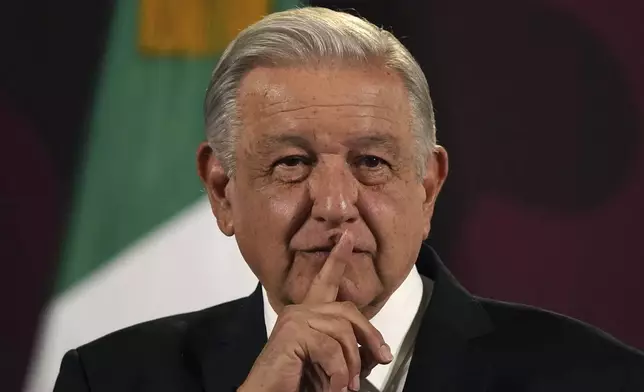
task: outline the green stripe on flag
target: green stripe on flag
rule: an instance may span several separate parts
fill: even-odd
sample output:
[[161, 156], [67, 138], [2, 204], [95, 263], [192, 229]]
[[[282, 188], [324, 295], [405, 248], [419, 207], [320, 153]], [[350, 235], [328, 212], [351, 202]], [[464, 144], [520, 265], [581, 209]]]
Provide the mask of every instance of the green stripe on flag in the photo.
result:
[[[56, 291], [61, 292], [96, 269], [129, 245], [198, 199], [201, 194], [201, 186], [196, 175], [195, 160], [196, 147], [203, 138], [202, 101], [216, 57], [157, 57], [142, 55], [138, 48], [139, 1], [119, 0], [116, 4], [101, 78], [97, 87], [93, 113], [90, 118], [88, 137], [69, 221], [69, 231], [62, 252]], [[273, 10], [280, 10], [294, 7], [301, 2], [290, 0], [273, 0]]]

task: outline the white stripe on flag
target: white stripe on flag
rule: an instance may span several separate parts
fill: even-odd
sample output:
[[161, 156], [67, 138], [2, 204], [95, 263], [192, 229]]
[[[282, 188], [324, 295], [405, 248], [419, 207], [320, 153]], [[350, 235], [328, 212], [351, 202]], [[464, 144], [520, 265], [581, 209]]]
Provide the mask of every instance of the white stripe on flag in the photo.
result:
[[242, 258], [234, 238], [225, 237], [219, 230], [211, 212], [207, 199], [201, 199], [165, 224], [135, 243], [100, 269], [53, 300], [43, 317], [40, 336], [36, 343], [30, 370], [26, 379], [25, 392], [51, 391], [64, 353], [69, 350], [118, 329], [144, 321], [169, 315], [197, 310], [247, 295], [255, 288], [257, 280]]

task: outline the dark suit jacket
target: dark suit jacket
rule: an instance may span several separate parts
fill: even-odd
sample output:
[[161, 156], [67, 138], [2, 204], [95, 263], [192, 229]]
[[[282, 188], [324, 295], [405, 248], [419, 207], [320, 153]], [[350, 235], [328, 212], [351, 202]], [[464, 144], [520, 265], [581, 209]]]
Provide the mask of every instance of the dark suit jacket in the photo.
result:
[[[404, 392], [424, 391], [437, 392], [503, 392], [611, 391], [644, 392], [644, 354], [624, 345], [597, 329], [567, 317], [527, 306], [499, 302], [472, 296], [462, 288], [429, 247], [423, 246], [417, 264], [421, 273], [435, 281], [431, 301], [422, 321]], [[111, 334], [67, 353], [63, 360], [54, 392], [123, 392], [146, 391], [155, 392], [232, 391], [242, 383], [266, 341], [262, 296], [259, 286], [251, 296], [197, 312], [169, 317], [137, 325]]]

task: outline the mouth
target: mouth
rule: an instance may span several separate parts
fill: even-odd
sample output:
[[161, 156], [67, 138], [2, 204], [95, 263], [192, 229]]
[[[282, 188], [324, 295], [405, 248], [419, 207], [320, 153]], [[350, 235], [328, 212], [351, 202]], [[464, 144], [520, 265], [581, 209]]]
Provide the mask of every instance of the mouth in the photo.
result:
[[[315, 260], [324, 261], [328, 258], [333, 248], [334, 247], [316, 247], [299, 251], [298, 253], [300, 253], [308, 258]], [[368, 251], [355, 248], [352, 253], [354, 255], [368, 256], [373, 257], [372, 253]]]
[[[309, 253], [320, 252], [331, 252], [333, 248], [333, 246], [320, 246], [318, 247], [314, 247], [306, 249], [303, 249], [300, 251]], [[367, 250], [359, 247], [354, 247], [353, 252], [354, 253], [372, 253]]]

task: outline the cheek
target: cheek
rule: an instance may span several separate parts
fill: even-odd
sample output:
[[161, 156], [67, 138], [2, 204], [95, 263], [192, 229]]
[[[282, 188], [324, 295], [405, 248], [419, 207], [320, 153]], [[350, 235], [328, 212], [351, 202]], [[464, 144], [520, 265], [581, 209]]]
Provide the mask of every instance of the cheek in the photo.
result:
[[405, 236], [413, 235], [415, 231], [422, 230], [424, 220], [425, 222], [422, 205], [423, 201], [414, 185], [410, 186], [398, 185], [387, 189], [375, 191], [366, 190], [361, 197], [363, 214], [372, 231], [379, 241], [386, 242], [400, 242], [391, 240], [394, 238], [399, 238]]
[[396, 188], [374, 192], [365, 192], [363, 198], [363, 208], [366, 221], [377, 240], [379, 249], [378, 262], [378, 271], [385, 280], [398, 280], [398, 275], [407, 269], [409, 264], [415, 261], [414, 255], [422, 241], [425, 222], [422, 205], [422, 201], [419, 197], [414, 186], [406, 186], [400, 185]]
[[244, 195], [244, 199], [238, 199], [234, 209], [234, 216], [236, 232], [240, 231], [245, 235], [257, 236], [257, 238], [276, 237], [283, 233], [297, 214], [300, 207], [298, 200], [297, 192], [275, 192], [265, 189], [258, 189], [249, 187], [238, 193]]
[[296, 192], [278, 195], [269, 194], [254, 190], [246, 192], [247, 197], [236, 206], [234, 214], [235, 228], [235, 234], [241, 253], [253, 271], [267, 288], [279, 285], [283, 279], [290, 262], [287, 245], [289, 237], [302, 207]]
[[297, 201], [297, 200], [292, 193], [290, 196], [284, 197], [269, 197], [267, 205], [267, 212], [275, 219], [280, 221], [287, 222], [291, 221], [296, 216], [298, 211], [301, 207]]

